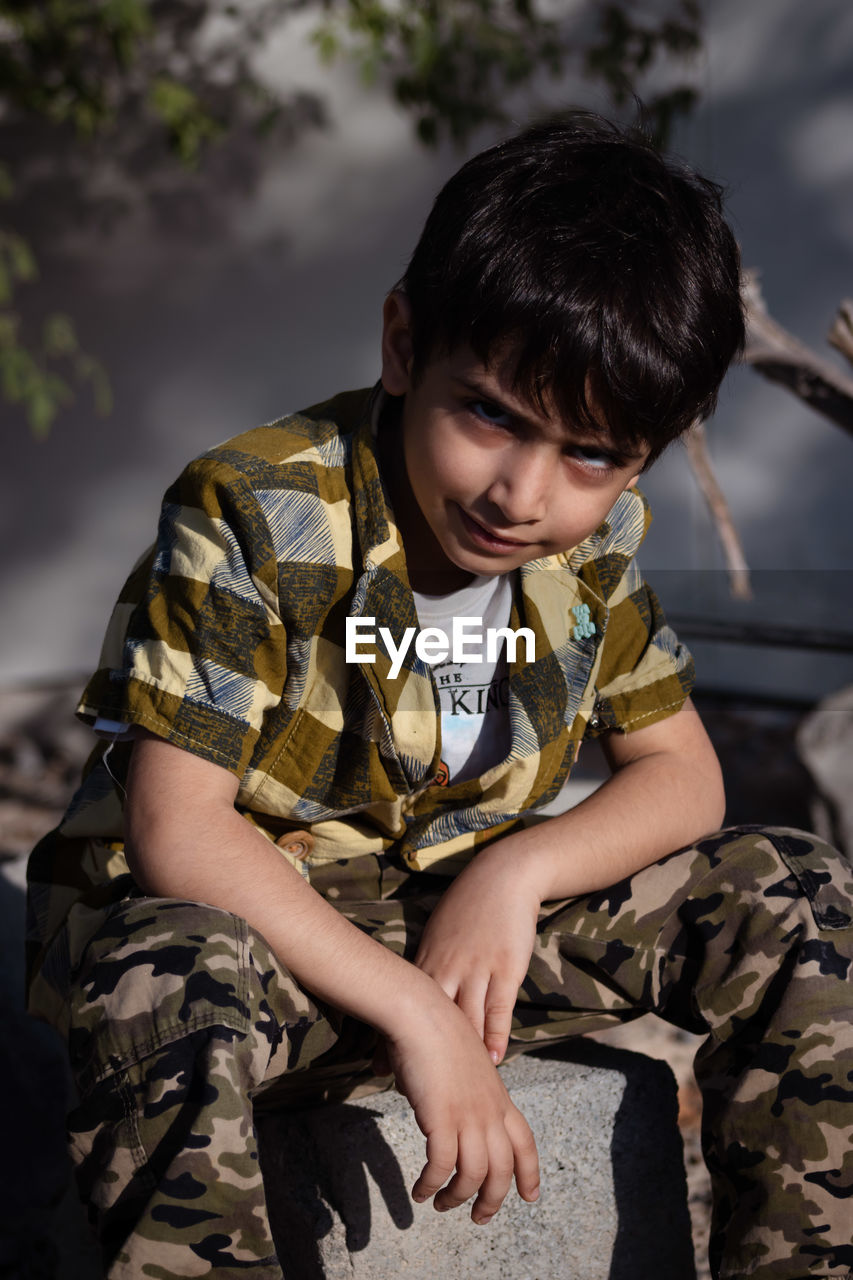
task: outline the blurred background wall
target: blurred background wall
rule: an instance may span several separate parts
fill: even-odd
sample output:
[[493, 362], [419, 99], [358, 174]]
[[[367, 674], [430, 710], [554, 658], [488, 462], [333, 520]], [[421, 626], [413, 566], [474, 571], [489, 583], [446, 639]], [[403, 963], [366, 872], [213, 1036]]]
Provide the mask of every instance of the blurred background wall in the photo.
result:
[[[129, 566], [152, 538], [161, 494], [187, 459], [219, 440], [343, 389], [376, 379], [381, 298], [402, 272], [434, 192], [465, 156], [487, 144], [500, 131], [480, 129], [461, 152], [446, 144], [428, 151], [414, 141], [411, 120], [343, 63], [321, 68], [307, 39], [311, 16], [292, 18], [262, 51], [259, 67], [268, 79], [319, 87], [328, 105], [329, 124], [303, 132], [291, 146], [244, 154], [232, 141], [193, 177], [153, 175], [149, 197], [112, 216], [126, 195], [108, 162], [99, 176], [101, 209], [82, 208], [71, 185], [50, 182], [50, 158], [24, 218], [46, 282], [33, 291], [38, 304], [72, 311], [82, 344], [108, 367], [116, 399], [112, 415], [98, 418], [85, 391], [60, 415], [46, 439], [34, 439], [22, 417], [0, 402], [3, 432], [0, 684], [82, 675], [94, 665], [111, 604]], [[841, 298], [853, 295], [853, 6], [846, 0], [714, 0], [704, 5], [706, 41], [693, 75], [702, 99], [674, 136], [672, 148], [728, 187], [728, 206], [748, 266], [759, 268], [767, 305], [777, 320], [832, 361], [824, 337]], [[755, 599], [749, 606], [729, 600], [716, 537], [680, 447], [665, 456], [643, 483], [657, 515], [642, 560], [670, 612], [807, 624], [853, 633], [853, 438], [747, 368], [730, 374], [709, 432], [711, 451], [755, 576]], [[851, 654], [699, 644], [693, 644], [705, 688], [760, 690], [777, 697], [810, 700], [853, 680]], [[602, 89], [569, 77], [541, 84], [540, 101], [610, 110]]]

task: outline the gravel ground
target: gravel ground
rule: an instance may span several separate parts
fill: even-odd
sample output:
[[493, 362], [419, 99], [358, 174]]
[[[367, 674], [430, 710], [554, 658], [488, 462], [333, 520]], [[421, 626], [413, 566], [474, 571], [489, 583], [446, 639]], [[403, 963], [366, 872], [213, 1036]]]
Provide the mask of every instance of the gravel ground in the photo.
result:
[[[72, 709], [81, 681], [75, 680], [37, 688], [0, 690], [0, 999], [7, 1010], [22, 1009], [25, 859], [34, 842], [58, 821], [79, 776], [80, 767], [92, 745], [91, 733], [73, 720]], [[809, 828], [809, 777], [796, 757], [792, 739], [800, 716], [795, 710], [700, 698], [696, 700], [722, 761], [729, 800], [726, 822], [768, 822]], [[710, 1280], [706, 1262], [710, 1192], [699, 1144], [701, 1101], [692, 1076], [692, 1059], [701, 1040], [648, 1016], [595, 1038], [668, 1061], [677, 1079], [698, 1280]], [[27, 1274], [82, 1280], [94, 1274], [81, 1253], [52, 1271], [50, 1260]], [[598, 763], [585, 756], [585, 785], [594, 784]], [[0, 1276], [13, 1273], [5, 1271], [0, 1256]]]

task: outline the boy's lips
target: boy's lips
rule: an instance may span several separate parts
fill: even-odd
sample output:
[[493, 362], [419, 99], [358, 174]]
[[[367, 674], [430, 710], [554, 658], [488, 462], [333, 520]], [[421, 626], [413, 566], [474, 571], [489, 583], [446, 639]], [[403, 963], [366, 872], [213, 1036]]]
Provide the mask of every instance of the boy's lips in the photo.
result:
[[511, 552], [527, 546], [526, 542], [501, 535], [483, 524], [470, 515], [463, 508], [458, 507], [463, 526], [467, 534], [479, 545], [490, 550]]

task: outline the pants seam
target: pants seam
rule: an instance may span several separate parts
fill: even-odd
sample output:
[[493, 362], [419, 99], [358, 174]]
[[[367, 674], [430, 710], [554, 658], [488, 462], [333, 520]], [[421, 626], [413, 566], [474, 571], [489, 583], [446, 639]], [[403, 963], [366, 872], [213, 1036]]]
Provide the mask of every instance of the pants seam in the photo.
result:
[[134, 1101], [133, 1090], [126, 1071], [117, 1074], [116, 1080], [121, 1098], [125, 1121], [130, 1141], [130, 1148], [136, 1173], [143, 1178], [149, 1190], [155, 1190], [156, 1184], [152, 1177], [146, 1152], [139, 1132], [137, 1107]]
[[[238, 999], [248, 1010], [250, 1006], [249, 995], [249, 978], [248, 971], [251, 960], [248, 938], [248, 922], [242, 917], [236, 914], [231, 916], [235, 923], [235, 942], [236, 946]], [[251, 1023], [251, 1018], [247, 1018], [247, 1030]]]

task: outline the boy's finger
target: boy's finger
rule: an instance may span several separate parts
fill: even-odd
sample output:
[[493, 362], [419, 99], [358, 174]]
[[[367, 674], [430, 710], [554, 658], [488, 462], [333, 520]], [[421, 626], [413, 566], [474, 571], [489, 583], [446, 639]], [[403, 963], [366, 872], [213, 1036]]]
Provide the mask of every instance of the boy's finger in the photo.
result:
[[522, 1113], [515, 1108], [507, 1119], [506, 1126], [513, 1146], [515, 1161], [514, 1171], [518, 1193], [524, 1201], [532, 1202], [539, 1198], [540, 1176], [538, 1152], [533, 1134]]
[[492, 982], [486, 996], [484, 1019], [483, 1039], [493, 1061], [497, 1064], [503, 1059], [507, 1049], [517, 988]]
[[471, 1218], [478, 1225], [484, 1225], [491, 1219], [501, 1206], [511, 1186], [514, 1168], [511, 1147], [507, 1146], [506, 1152], [501, 1152], [490, 1160], [488, 1173], [481, 1186], [471, 1212]]
[[445, 1136], [433, 1133], [427, 1136], [427, 1161], [412, 1189], [412, 1198], [419, 1202], [426, 1201], [436, 1194], [448, 1180], [456, 1166], [458, 1147], [455, 1135], [449, 1133]]
[[[457, 1207], [463, 1204], [479, 1191], [489, 1175], [491, 1167], [490, 1156], [484, 1137], [480, 1135], [463, 1135], [460, 1139], [456, 1173], [447, 1185], [436, 1195], [434, 1203], [437, 1210], [444, 1210]], [[512, 1176], [511, 1166], [507, 1176], [507, 1187]], [[511, 1150], [508, 1155], [511, 1161]]]

